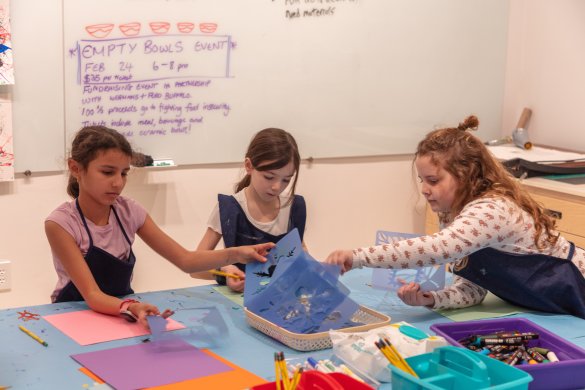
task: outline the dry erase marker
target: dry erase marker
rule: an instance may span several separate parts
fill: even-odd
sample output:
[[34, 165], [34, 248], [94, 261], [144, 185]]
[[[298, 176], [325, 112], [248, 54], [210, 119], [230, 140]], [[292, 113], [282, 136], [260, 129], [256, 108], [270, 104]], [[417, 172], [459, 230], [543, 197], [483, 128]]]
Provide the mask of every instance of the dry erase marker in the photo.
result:
[[19, 326], [19, 329], [38, 342], [44, 346], [47, 347], [48, 345], [47, 343], [35, 334], [29, 330], [22, 326]]

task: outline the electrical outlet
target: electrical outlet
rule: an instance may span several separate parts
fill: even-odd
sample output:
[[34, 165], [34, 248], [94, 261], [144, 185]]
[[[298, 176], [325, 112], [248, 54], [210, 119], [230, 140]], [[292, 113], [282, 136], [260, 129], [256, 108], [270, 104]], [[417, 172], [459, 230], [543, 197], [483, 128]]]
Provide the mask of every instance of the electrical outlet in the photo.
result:
[[11, 288], [11, 270], [10, 268], [11, 264], [10, 260], [0, 260], [0, 292], [9, 291]]

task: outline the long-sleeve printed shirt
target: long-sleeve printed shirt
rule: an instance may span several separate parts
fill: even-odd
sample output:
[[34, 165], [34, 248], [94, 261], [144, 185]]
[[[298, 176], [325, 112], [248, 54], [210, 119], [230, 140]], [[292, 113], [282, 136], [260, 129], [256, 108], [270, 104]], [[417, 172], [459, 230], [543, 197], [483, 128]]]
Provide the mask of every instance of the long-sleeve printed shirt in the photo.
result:
[[[489, 247], [505, 252], [516, 254], [543, 254], [557, 257], [561, 261], [568, 258], [571, 243], [560, 235], [555, 245], [548, 243], [542, 234], [540, 241], [542, 248], [538, 249], [534, 242], [535, 230], [533, 217], [523, 210], [512, 201], [503, 197], [488, 197], [475, 200], [467, 204], [458, 216], [449, 224], [435, 234], [402, 240], [389, 244], [360, 248], [353, 251], [353, 268], [370, 267], [397, 269], [416, 268], [456, 262], [474, 252]], [[459, 276], [455, 276], [452, 285], [442, 290], [431, 292], [435, 300], [433, 308], [437, 309], [465, 307], [480, 303], [487, 294], [486, 290]], [[576, 248], [572, 261], [585, 277], [585, 250]]]

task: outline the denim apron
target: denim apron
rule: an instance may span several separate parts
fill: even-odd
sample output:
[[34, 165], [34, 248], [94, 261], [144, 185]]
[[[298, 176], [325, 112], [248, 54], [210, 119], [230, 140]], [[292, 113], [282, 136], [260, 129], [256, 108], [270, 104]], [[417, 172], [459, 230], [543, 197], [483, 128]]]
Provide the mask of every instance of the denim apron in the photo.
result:
[[[218, 196], [220, 219], [223, 239], [226, 248], [230, 247], [246, 245], [252, 245], [270, 242], [276, 243], [287, 234], [275, 236], [265, 232], [259, 229], [250, 222], [241, 206], [233, 196], [219, 194]], [[287, 232], [297, 227], [302, 242], [306, 221], [306, 205], [303, 197], [299, 195], [295, 195], [292, 202]], [[216, 276], [217, 283], [225, 285], [226, 281], [224, 276]], [[245, 264], [237, 263], [235, 265], [245, 273]]]
[[[95, 280], [101, 291], [108, 295], [115, 296], [122, 296], [134, 293], [130, 286], [130, 283], [135, 262], [135, 256], [131, 248], [131, 242], [127, 235], [117, 214], [114, 207], [111, 208], [126, 240], [130, 246], [130, 252], [127, 260], [121, 260], [102, 249], [93, 245], [93, 240], [85, 218], [79, 206], [78, 200], [76, 200], [76, 205], [84, 225], [89, 238], [89, 248], [84, 258]], [[57, 297], [55, 302], [79, 301], [84, 299], [71, 280], [60, 292]]]
[[567, 260], [540, 254], [515, 254], [503, 252], [492, 248], [485, 248], [468, 256], [467, 264], [459, 269], [455, 265], [454, 273], [488, 290], [500, 298], [513, 304], [531, 309], [552, 313], [569, 314], [585, 319], [585, 278], [571, 260], [575, 252], [575, 245], [572, 242]]

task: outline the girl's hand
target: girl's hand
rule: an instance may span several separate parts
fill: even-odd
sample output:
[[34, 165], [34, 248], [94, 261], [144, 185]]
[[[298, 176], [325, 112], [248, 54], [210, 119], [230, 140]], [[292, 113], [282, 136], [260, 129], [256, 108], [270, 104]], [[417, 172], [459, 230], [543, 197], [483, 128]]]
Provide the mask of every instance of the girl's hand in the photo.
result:
[[426, 306], [430, 307], [434, 306], [435, 301], [433, 295], [429, 293], [421, 291], [418, 283], [413, 282], [407, 283], [401, 280], [400, 281], [403, 285], [398, 289], [397, 294], [400, 299], [407, 304], [413, 306]]
[[[161, 315], [157, 307], [151, 304], [142, 302], [135, 302], [137, 303], [132, 303], [128, 306], [128, 310], [137, 317], [139, 323], [148, 328], [148, 322], [146, 318], [149, 315]], [[168, 314], [168, 310], [164, 312]]]
[[273, 243], [262, 243], [264, 244], [259, 244], [247, 246], [242, 246], [229, 248], [229, 253], [228, 257], [231, 263], [242, 263], [246, 264], [255, 261], [266, 262], [266, 256], [271, 248], [272, 248], [276, 245]]
[[348, 271], [352, 269], [353, 263], [353, 250], [337, 250], [333, 252], [326, 258], [325, 262], [331, 264], [335, 264], [341, 267], [341, 275]]
[[230, 277], [226, 277], [226, 285], [232, 290], [236, 292], [243, 292], [245, 283], [245, 273], [240, 270], [237, 266], [233, 265], [229, 265], [221, 268], [221, 270], [227, 273], [234, 274], [240, 276], [240, 279]]

